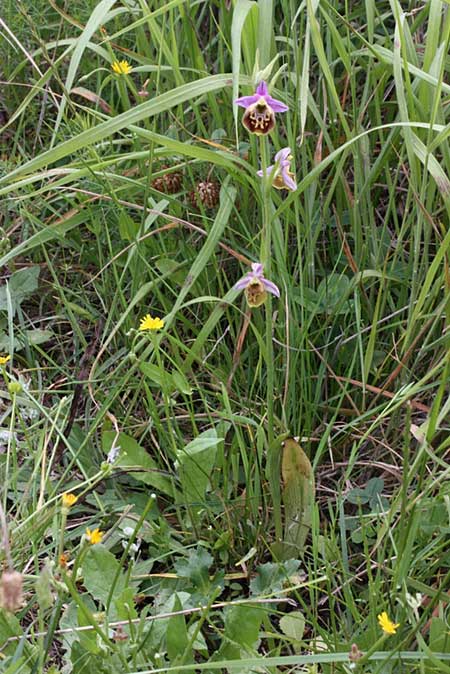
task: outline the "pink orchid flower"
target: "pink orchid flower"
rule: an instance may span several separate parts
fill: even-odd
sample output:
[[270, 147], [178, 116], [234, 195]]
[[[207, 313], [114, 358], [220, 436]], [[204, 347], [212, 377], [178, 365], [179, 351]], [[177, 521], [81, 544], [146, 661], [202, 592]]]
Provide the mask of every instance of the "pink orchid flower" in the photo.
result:
[[265, 278], [263, 274], [263, 265], [260, 263], [254, 263], [251, 265], [252, 271], [248, 273], [234, 285], [234, 288], [238, 290], [245, 290], [246, 297], [249, 307], [259, 307], [266, 299], [268, 292], [279, 298], [280, 296], [280, 292], [276, 284]]
[[[287, 189], [293, 191], [297, 190], [297, 184], [295, 180], [294, 175], [290, 170], [290, 165], [292, 160], [291, 149], [287, 146], [275, 154], [275, 164], [267, 167], [266, 172], [267, 176], [271, 176], [273, 173], [272, 186], [278, 189]], [[260, 170], [256, 172], [259, 177], [263, 177], [263, 171]]]
[[265, 81], [261, 81], [257, 86], [255, 94], [251, 96], [244, 96], [237, 99], [233, 102], [238, 105], [246, 109], [242, 120], [243, 124], [249, 132], [259, 135], [264, 135], [270, 132], [275, 126], [275, 112], [284, 112], [288, 110], [288, 106], [269, 95], [267, 85]]

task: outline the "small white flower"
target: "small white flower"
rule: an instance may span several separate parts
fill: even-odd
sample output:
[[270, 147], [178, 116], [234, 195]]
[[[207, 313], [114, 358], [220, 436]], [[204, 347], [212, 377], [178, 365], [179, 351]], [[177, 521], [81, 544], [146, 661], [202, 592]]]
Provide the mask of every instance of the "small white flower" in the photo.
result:
[[120, 451], [120, 447], [118, 445], [117, 447], [113, 446], [110, 450], [107, 455], [107, 463], [112, 464], [116, 461], [119, 455]]

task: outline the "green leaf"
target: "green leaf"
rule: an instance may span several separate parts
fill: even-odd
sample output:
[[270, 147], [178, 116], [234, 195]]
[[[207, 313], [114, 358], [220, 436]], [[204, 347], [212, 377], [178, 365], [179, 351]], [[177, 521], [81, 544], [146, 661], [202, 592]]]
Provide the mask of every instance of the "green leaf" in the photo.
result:
[[[10, 637], [16, 637], [14, 636], [22, 637], [24, 633], [19, 620], [12, 614], [1, 608], [0, 609], [0, 645], [5, 644]], [[17, 642], [12, 642], [3, 648], [2, 651], [5, 655], [14, 655], [17, 646]]]
[[349, 491], [346, 495], [346, 500], [350, 503], [357, 505], [368, 503], [369, 497], [365, 489], [358, 488], [354, 488]]
[[172, 377], [175, 388], [179, 390], [182, 393], [186, 395], [192, 395], [193, 390], [184, 374], [177, 370], [172, 371]]
[[201, 434], [196, 438], [187, 444], [183, 450], [178, 450], [177, 453], [178, 459], [182, 462], [187, 457], [192, 457], [201, 452], [203, 452], [207, 449], [217, 446], [221, 442], [223, 442], [224, 438], [218, 437], [215, 429], [209, 429]]
[[292, 558], [281, 563], [266, 563], [258, 566], [256, 576], [250, 582], [250, 586], [251, 594], [255, 596], [271, 594], [276, 594], [282, 591], [285, 585], [290, 582], [290, 578], [296, 575], [300, 566], [300, 561]]
[[378, 477], [374, 477], [369, 480], [366, 485], [365, 490], [366, 494], [368, 495], [369, 499], [376, 497], [381, 494], [384, 488], [384, 480]]
[[[168, 622], [168, 627], [166, 637], [167, 653], [172, 664], [178, 660], [184, 653], [189, 643], [188, 633], [186, 626], [185, 617], [182, 615], [171, 616]], [[178, 611], [182, 610], [182, 605], [177, 595], [174, 604], [173, 611]]]
[[83, 572], [84, 584], [89, 593], [106, 607], [107, 601], [113, 587], [114, 583], [113, 596], [120, 595], [125, 586], [125, 576], [119, 570], [119, 564], [114, 555], [110, 552], [101, 544], [96, 544], [89, 547], [84, 558], [82, 568]]
[[19, 305], [37, 289], [40, 270], [40, 266], [32, 266], [20, 270], [13, 273], [10, 277], [8, 283], [0, 287], [0, 310], [8, 311], [8, 290], [11, 299], [14, 315]]
[[140, 227], [139, 223], [134, 221], [126, 212], [122, 210], [119, 215], [119, 231], [121, 238], [127, 241], [134, 241], [139, 231]]
[[[305, 628], [305, 619], [303, 613], [299, 611], [295, 611], [283, 616], [280, 620], [280, 629], [285, 635], [294, 641], [299, 642], [302, 640]], [[302, 647], [298, 644], [294, 644], [294, 650], [299, 653]]]
[[139, 364], [139, 368], [144, 375], [149, 378], [151, 382], [155, 384], [165, 392], [168, 393], [173, 389], [173, 382], [169, 373], [161, 367], [150, 363], [143, 362]]
[[192, 441], [183, 449], [177, 451], [177, 457], [179, 464], [178, 474], [182, 485], [183, 500], [194, 505], [192, 515], [195, 520], [195, 508], [197, 504], [201, 505], [204, 501], [210, 482], [210, 478], [215, 462], [217, 447], [224, 439], [217, 436], [217, 430], [214, 428], [206, 431]]
[[283, 443], [282, 468], [283, 485], [282, 498], [285, 509], [285, 518], [282, 555], [283, 559], [295, 557], [302, 553], [311, 524], [312, 510], [314, 502], [314, 478], [311, 463], [300, 445], [292, 438], [287, 438]]
[[138, 468], [142, 470], [135, 471], [129, 473], [135, 479], [145, 483], [168, 495], [173, 496], [174, 492], [172, 482], [161, 470], [158, 465], [151, 457], [146, 450], [131, 437], [122, 432], [117, 436], [114, 431], [105, 431], [102, 436], [102, 444], [104, 453], [107, 455], [110, 451], [114, 441], [116, 447], [120, 447], [120, 453], [115, 465], [122, 468]]
[[[54, 333], [49, 330], [34, 329], [36, 330], [27, 330], [19, 336], [14, 336], [13, 344], [15, 351], [20, 351], [24, 349], [27, 343], [30, 345], [37, 345], [45, 343], [54, 337]], [[2, 331], [0, 333], [0, 351], [8, 351], [10, 344], [9, 336], [6, 332]]]
[[194, 587], [203, 591], [207, 591], [210, 585], [209, 573], [209, 569], [213, 562], [212, 556], [207, 552], [203, 546], [198, 546], [197, 550], [191, 550], [187, 558], [179, 560], [174, 564], [177, 575], [181, 578], [189, 580]]
[[[220, 660], [224, 659], [239, 660], [244, 656], [253, 654], [258, 642], [261, 623], [264, 617], [265, 613], [260, 607], [242, 606], [232, 606], [224, 609], [224, 640], [219, 650], [213, 660]], [[242, 674], [251, 674], [254, 669], [245, 667], [238, 670]]]
[[317, 295], [326, 311], [331, 312], [342, 313], [346, 311], [344, 304], [352, 290], [351, 280], [347, 276], [335, 273], [332, 273], [320, 282], [317, 291]]
[[133, 587], [125, 587], [118, 597], [114, 593], [114, 603], [116, 610], [118, 620], [127, 620], [136, 619], [138, 616], [135, 606], [134, 598], [136, 593]]

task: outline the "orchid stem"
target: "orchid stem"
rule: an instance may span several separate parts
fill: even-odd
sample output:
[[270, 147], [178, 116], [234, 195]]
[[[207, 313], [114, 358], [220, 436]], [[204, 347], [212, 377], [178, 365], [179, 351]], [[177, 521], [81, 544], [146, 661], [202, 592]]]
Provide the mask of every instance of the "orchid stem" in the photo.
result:
[[[260, 258], [265, 270], [265, 275], [270, 279], [271, 273], [271, 207], [270, 190], [271, 182], [270, 178], [267, 174], [268, 160], [268, 144], [266, 136], [260, 136], [260, 152], [263, 176], [261, 183], [262, 189], [263, 211], [263, 217], [261, 241], [261, 251]], [[267, 391], [267, 421], [268, 447], [272, 445], [274, 438], [273, 409], [274, 389], [273, 350], [272, 333], [272, 302], [271, 295], [268, 294], [266, 305], [266, 369]]]

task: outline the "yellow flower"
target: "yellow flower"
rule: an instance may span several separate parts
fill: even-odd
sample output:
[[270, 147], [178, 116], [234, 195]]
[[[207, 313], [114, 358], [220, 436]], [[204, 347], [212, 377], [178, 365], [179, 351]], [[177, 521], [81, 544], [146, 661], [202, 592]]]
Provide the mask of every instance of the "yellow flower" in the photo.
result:
[[87, 527], [85, 534], [87, 541], [92, 545], [99, 543], [101, 543], [104, 535], [104, 532], [102, 532], [97, 528], [92, 531], [88, 528]]
[[62, 496], [62, 501], [63, 507], [69, 508], [77, 502], [78, 498], [75, 494], [71, 493], [64, 493]]
[[113, 71], [117, 74], [120, 75], [127, 75], [132, 71], [132, 67], [128, 61], [124, 60], [120, 61], [114, 61], [111, 66]]
[[385, 634], [392, 635], [396, 633], [396, 631], [400, 624], [393, 623], [388, 616], [387, 612], [383, 612], [377, 616], [379, 624], [382, 629], [385, 633]]
[[164, 321], [158, 317], [154, 318], [148, 314], [142, 318], [140, 323], [139, 330], [142, 331], [155, 331], [160, 329], [164, 327]]
[[0, 356], [0, 366], [3, 365], [5, 365], [10, 359], [10, 355], [6, 355], [8, 356]]

